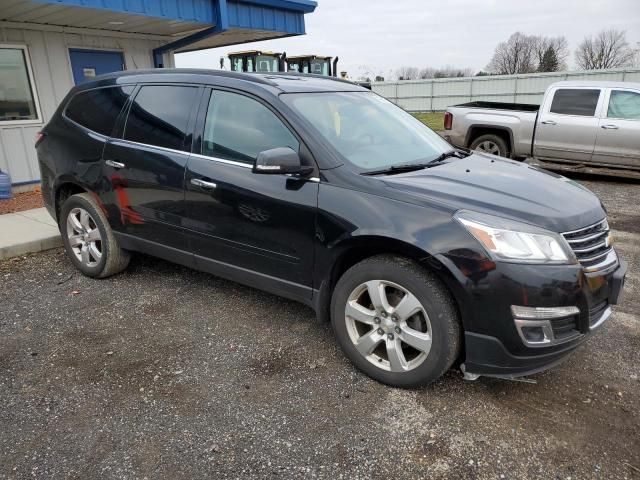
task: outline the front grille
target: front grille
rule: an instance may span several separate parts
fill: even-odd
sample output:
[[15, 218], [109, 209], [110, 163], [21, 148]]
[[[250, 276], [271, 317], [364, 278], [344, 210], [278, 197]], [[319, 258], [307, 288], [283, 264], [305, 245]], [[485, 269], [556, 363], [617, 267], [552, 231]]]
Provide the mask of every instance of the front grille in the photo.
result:
[[605, 261], [612, 249], [609, 243], [609, 234], [610, 230], [606, 218], [596, 224], [581, 229], [563, 233], [563, 235], [579, 261], [585, 267], [594, 267]]
[[607, 299], [589, 308], [589, 323], [590, 327], [597, 323], [605, 312], [609, 305]]
[[566, 340], [576, 335], [580, 334], [578, 323], [578, 315], [568, 317], [551, 320], [551, 325], [555, 339], [558, 341]]

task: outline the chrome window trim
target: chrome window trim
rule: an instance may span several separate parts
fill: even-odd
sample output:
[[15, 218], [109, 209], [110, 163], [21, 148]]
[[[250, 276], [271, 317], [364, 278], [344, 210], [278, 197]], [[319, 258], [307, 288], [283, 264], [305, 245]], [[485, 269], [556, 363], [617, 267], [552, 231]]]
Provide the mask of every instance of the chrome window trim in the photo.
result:
[[[111, 142], [122, 142], [127, 144], [157, 149], [165, 151], [199, 158], [236, 166], [247, 169], [252, 169], [253, 165], [245, 163], [199, 154], [182, 151], [159, 146], [142, 143], [124, 139], [118, 139], [111, 137]], [[69, 119], [69, 121], [90, 132], [105, 138], [109, 138], [110, 137], [105, 137], [98, 133], [86, 128]], [[317, 183], [321, 182], [319, 177], [310, 177], [305, 180]]]
[[192, 153], [191, 155], [198, 158], [215, 161], [221, 163], [228, 164], [250, 169], [252, 168], [252, 165], [247, 163], [230, 160], [201, 154]]
[[172, 153], [176, 153], [184, 155], [191, 155], [189, 152], [160, 146], [138, 142], [126, 139], [119, 138], [109, 137], [112, 143], [118, 142], [122, 142], [126, 144], [141, 146], [149, 148], [157, 149], [168, 152]]

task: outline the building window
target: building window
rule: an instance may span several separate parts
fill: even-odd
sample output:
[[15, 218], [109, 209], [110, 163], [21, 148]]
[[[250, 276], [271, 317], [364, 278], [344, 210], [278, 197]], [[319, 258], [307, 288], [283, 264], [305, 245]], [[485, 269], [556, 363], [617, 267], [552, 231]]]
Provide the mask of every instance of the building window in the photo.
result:
[[30, 69], [26, 47], [16, 46], [0, 46], [0, 122], [38, 121], [38, 113], [32, 75]]

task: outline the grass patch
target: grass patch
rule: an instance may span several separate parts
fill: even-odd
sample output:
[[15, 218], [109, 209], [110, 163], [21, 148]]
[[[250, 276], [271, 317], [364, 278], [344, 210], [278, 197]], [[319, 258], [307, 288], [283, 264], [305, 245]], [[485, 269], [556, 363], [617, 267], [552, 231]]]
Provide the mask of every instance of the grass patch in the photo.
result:
[[439, 131], [444, 130], [444, 112], [423, 112], [417, 113], [411, 113], [419, 120], [435, 131]]

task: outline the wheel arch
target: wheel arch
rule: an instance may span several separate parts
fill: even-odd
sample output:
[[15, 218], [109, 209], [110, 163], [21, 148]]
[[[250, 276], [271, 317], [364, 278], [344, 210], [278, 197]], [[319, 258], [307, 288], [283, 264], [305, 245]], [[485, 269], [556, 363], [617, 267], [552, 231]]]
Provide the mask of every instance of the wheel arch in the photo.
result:
[[492, 134], [500, 136], [507, 144], [509, 157], [513, 154], [514, 146], [514, 138], [512, 129], [508, 127], [492, 125], [474, 124], [468, 128], [465, 140], [465, 144], [464, 146], [468, 148], [473, 142], [477, 138], [483, 135]]
[[348, 239], [334, 247], [336, 251], [331, 269], [320, 281], [320, 285], [314, 298], [314, 306], [319, 320], [324, 323], [330, 321], [330, 306], [332, 294], [338, 279], [352, 266], [368, 258], [378, 255], [395, 255], [407, 258], [415, 262], [437, 277], [449, 292], [455, 303], [462, 321], [461, 300], [458, 292], [453, 288], [455, 280], [448, 267], [435, 256], [418, 247], [400, 239], [381, 236], [367, 235]]
[[54, 193], [54, 209], [56, 217], [56, 221], [58, 221], [62, 205], [66, 199], [75, 194], [82, 193], [87, 193], [89, 190], [73, 179], [62, 179], [55, 188]]

